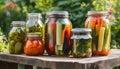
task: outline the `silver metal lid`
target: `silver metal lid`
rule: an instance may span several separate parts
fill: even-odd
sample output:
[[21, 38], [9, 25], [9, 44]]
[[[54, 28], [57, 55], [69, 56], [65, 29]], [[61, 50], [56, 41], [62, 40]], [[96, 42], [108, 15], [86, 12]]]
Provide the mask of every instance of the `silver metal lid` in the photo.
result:
[[92, 39], [91, 35], [75, 35], [70, 38], [72, 39]]
[[68, 17], [69, 13], [66, 11], [50, 11], [52, 12], [48, 12], [46, 16], [49, 17]]
[[15, 26], [24, 26], [25, 25], [25, 21], [12, 21], [12, 25]]
[[29, 33], [28, 32], [27, 37], [41, 37], [41, 34], [31, 33]]
[[41, 19], [42, 18], [41, 13], [27, 13], [27, 18], [30, 19], [34, 18], [39, 19]]
[[87, 16], [97, 14], [102, 15], [108, 15], [108, 12], [106, 11], [88, 11], [87, 15], [89, 15]]
[[75, 32], [78, 33], [86, 32], [90, 32], [93, 31], [89, 28], [73, 28], [72, 31], [74, 34]]

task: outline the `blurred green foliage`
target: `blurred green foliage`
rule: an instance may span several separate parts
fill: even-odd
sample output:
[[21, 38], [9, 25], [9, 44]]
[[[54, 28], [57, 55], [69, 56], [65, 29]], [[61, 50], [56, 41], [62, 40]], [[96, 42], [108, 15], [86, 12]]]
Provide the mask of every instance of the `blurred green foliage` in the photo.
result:
[[[111, 28], [112, 32], [112, 40], [111, 42], [112, 48], [120, 48], [120, 35], [119, 37], [120, 31], [120, 15], [119, 17], [120, 11], [120, 0], [0, 0], [0, 26], [2, 29], [4, 34], [7, 35], [9, 31], [11, 28], [11, 22], [17, 20], [22, 20], [26, 21], [26, 13], [36, 12], [37, 13], [41, 13], [43, 18], [42, 17], [42, 21], [45, 22], [46, 19], [45, 16], [47, 12], [57, 10], [61, 10], [68, 11], [69, 13], [69, 17], [72, 22], [74, 28], [75, 27], [84, 27], [84, 23], [87, 17], [86, 16], [87, 12], [90, 10], [102, 10], [109, 11], [110, 6], [111, 7], [113, 8], [112, 13], [113, 14], [110, 14], [115, 16], [115, 20], [113, 22], [111, 19], [111, 24], [112, 24]], [[5, 5], [9, 3], [10, 2], [14, 2], [12, 3], [17, 4], [17, 8], [10, 7], [5, 9], [4, 8]]]
[[71, 22], [72, 20], [73, 27], [84, 27], [84, 23], [86, 19], [86, 15], [87, 11], [89, 11], [92, 7], [92, 0], [55, 0], [54, 9], [57, 10], [63, 10], [68, 11], [70, 15], [69, 14], [70, 17]]

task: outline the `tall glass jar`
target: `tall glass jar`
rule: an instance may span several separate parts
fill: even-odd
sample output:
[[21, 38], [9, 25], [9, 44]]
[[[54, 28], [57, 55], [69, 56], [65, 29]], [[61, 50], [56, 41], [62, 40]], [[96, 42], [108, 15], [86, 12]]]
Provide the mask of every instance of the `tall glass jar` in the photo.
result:
[[31, 33], [33, 34], [27, 34], [27, 39], [24, 49], [24, 53], [27, 55], [32, 56], [43, 55], [44, 51], [44, 46], [43, 41], [40, 34], [35, 34]]
[[41, 20], [41, 18], [42, 18], [40, 13], [28, 13], [27, 16], [26, 31], [28, 33], [33, 33], [42, 34], [42, 38], [44, 41], [44, 26]]
[[109, 19], [107, 17], [108, 13], [105, 11], [88, 11], [87, 16], [88, 14], [88, 18], [86, 19], [85, 26], [87, 28], [91, 28], [92, 30], [92, 37], [93, 37], [92, 41], [93, 55], [98, 56], [105, 56], [109, 54], [110, 50], [111, 35], [111, 28]]
[[9, 33], [8, 41], [9, 43], [9, 52], [12, 54], [16, 54], [23, 53], [24, 42], [25, 38], [25, 33], [24, 26], [25, 22], [23, 21], [14, 21], [13, 20], [12, 25], [13, 26]]
[[70, 38], [71, 37], [71, 33], [72, 25], [69, 19], [68, 18], [68, 12], [66, 11], [51, 11], [53, 12], [48, 12], [47, 14], [47, 18], [48, 18], [46, 23], [45, 26], [45, 46], [48, 54], [51, 55], [55, 55], [53, 54], [64, 56], [64, 55], [68, 55], [71, 50], [72, 47]]
[[72, 30], [72, 35], [71, 39], [73, 39], [73, 56], [76, 57], [91, 57], [92, 53], [92, 40], [91, 33], [91, 29], [87, 28], [75, 28], [73, 29]]

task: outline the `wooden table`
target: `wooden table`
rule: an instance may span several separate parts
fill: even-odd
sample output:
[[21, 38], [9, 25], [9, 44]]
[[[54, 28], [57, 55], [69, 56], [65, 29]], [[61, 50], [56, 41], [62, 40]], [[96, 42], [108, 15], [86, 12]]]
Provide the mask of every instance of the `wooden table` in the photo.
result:
[[44, 67], [54, 69], [111, 69], [111, 67], [119, 66], [120, 64], [120, 49], [112, 49], [110, 55], [106, 56], [99, 57], [83, 58], [75, 58], [65, 57], [61, 57], [45, 56], [31, 56], [21, 55], [17, 55], [5, 53], [0, 53], [0, 61], [11, 62], [17, 63], [19, 64], [34, 65], [38, 66], [39, 67]]

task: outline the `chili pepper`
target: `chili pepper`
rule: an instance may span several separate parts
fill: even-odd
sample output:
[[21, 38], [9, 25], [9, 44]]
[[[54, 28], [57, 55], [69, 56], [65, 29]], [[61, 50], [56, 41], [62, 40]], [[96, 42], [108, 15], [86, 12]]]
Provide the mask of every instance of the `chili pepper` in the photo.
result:
[[97, 17], [98, 29], [98, 36], [100, 31], [101, 25], [101, 18], [99, 17]]

